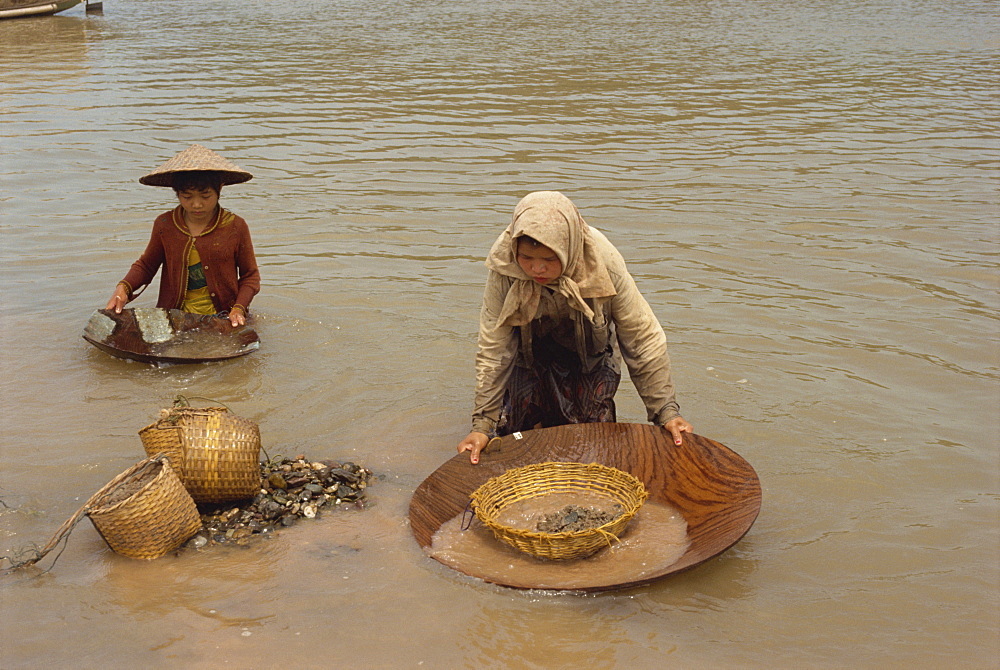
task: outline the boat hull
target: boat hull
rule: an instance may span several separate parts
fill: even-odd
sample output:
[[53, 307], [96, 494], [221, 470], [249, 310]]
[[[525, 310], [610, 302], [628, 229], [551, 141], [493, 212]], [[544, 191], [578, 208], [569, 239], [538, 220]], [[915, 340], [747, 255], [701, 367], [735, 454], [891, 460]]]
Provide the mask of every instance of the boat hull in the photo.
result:
[[54, 0], [40, 2], [36, 0], [0, 0], [0, 19], [15, 18], [54, 14], [81, 4], [82, 0]]

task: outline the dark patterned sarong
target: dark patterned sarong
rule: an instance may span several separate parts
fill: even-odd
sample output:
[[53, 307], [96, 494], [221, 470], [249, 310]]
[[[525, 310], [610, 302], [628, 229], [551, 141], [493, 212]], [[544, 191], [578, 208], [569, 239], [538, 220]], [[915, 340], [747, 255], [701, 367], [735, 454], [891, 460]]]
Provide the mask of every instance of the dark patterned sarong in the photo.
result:
[[621, 378], [620, 371], [612, 364], [610, 347], [606, 359], [598, 363], [592, 371], [585, 372], [577, 354], [562, 347], [548, 338], [541, 338], [534, 341], [534, 365], [531, 369], [515, 365], [505, 391], [500, 417], [496, 430], [497, 435], [506, 435], [516, 431], [529, 430], [537, 426], [546, 427], [580, 423], [617, 421], [614, 399]]

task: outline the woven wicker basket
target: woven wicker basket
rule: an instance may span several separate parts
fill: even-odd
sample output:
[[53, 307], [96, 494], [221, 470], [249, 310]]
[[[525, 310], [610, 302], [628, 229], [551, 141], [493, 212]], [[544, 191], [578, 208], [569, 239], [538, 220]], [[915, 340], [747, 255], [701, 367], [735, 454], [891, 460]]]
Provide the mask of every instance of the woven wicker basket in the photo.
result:
[[156, 422], [140, 430], [139, 434], [147, 455], [165, 453], [196, 503], [218, 503], [250, 498], [259, 491], [261, 483], [259, 460], [260, 450], [260, 433], [256, 423], [230, 413], [226, 408], [216, 407], [201, 408], [177, 407], [168, 411]]
[[157, 558], [177, 548], [202, 528], [202, 523], [195, 503], [164, 455], [141, 461], [116, 477], [90, 498], [86, 513], [100, 534], [115, 552], [132, 558], [145, 559]]
[[[489, 480], [472, 493], [471, 502], [473, 510], [481, 522], [493, 531], [496, 538], [520, 550], [541, 558], [560, 560], [586, 557], [615, 542], [649, 495], [641, 481], [630, 474], [614, 468], [595, 463], [545, 462], [512, 469]], [[623, 507], [622, 515], [599, 527], [580, 531], [549, 533], [513, 528], [497, 521], [498, 513], [511, 504], [522, 500], [539, 497], [552, 493], [579, 493], [598, 494]]]

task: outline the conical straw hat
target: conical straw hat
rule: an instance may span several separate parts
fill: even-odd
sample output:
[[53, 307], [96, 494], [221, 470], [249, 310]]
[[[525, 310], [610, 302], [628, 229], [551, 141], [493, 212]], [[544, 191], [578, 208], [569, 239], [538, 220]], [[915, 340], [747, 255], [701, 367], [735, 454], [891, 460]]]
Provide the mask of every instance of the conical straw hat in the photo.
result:
[[252, 174], [246, 171], [207, 148], [198, 144], [194, 144], [180, 152], [150, 173], [140, 178], [139, 182], [146, 185], [172, 187], [174, 173], [193, 171], [210, 171], [218, 173], [222, 179], [222, 185], [229, 185], [245, 182], [252, 179]]

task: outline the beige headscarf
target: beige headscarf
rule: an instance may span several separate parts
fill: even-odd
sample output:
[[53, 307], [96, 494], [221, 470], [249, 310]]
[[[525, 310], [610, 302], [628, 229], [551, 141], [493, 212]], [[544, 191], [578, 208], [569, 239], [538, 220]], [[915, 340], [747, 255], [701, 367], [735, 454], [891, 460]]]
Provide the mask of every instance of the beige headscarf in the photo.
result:
[[562, 275], [546, 285], [565, 297], [570, 307], [592, 321], [594, 312], [584, 299], [610, 297], [617, 293], [610, 275], [598, 252], [588, 226], [571, 200], [557, 191], [541, 191], [528, 194], [516, 205], [512, 222], [495, 242], [486, 261], [486, 266], [491, 270], [516, 280], [507, 294], [498, 319], [499, 325], [518, 326], [527, 324], [535, 317], [541, 296], [542, 286], [529, 277], [516, 262], [517, 238], [527, 235], [555, 252], [563, 267]]

